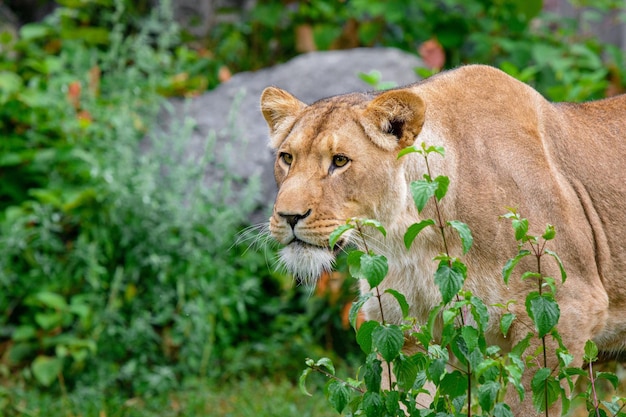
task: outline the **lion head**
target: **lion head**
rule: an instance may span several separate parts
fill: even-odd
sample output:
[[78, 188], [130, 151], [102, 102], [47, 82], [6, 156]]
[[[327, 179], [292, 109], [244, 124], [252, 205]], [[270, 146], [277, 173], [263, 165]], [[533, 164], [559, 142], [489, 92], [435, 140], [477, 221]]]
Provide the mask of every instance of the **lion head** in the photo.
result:
[[382, 93], [352, 94], [326, 99], [307, 105], [285, 91], [275, 87], [268, 87], [261, 96], [261, 109], [270, 131], [270, 144], [276, 156], [274, 169], [278, 192], [270, 222], [270, 233], [284, 247], [279, 254], [282, 265], [300, 281], [311, 283], [324, 271], [331, 270], [336, 254], [355, 237], [348, 232], [333, 250], [329, 246], [330, 233], [351, 218], [373, 218], [382, 222], [396, 218], [407, 207], [408, 190], [402, 163], [397, 157], [399, 149], [412, 145], [424, 122], [424, 103], [420, 97], [408, 91], [393, 90]]

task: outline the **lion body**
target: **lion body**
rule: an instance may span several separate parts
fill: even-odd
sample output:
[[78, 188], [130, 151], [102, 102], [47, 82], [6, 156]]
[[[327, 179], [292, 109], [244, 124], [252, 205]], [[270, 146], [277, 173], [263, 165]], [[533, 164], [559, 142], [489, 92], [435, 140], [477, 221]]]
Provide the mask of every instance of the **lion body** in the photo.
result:
[[[626, 350], [626, 95], [584, 104], [550, 103], [530, 87], [496, 69], [485, 66], [466, 66], [437, 75], [417, 84], [385, 92], [349, 94], [322, 100], [307, 106], [282, 90], [271, 87], [264, 92], [261, 108], [270, 127], [271, 144], [277, 153], [275, 172], [279, 189], [269, 227], [273, 237], [286, 246], [281, 255], [284, 264], [297, 276], [309, 280], [331, 266], [333, 257], [328, 247], [329, 234], [351, 217], [376, 218], [387, 230], [386, 238], [373, 232], [366, 235], [367, 246], [388, 259], [390, 272], [380, 286], [403, 292], [411, 307], [411, 315], [423, 321], [442, 298], [432, 278], [437, 264], [432, 259], [444, 250], [436, 228], [425, 229], [407, 251], [402, 240], [407, 227], [425, 218], [436, 218], [432, 201], [418, 214], [409, 189], [410, 182], [421, 179], [427, 168], [422, 157], [414, 153], [398, 159], [399, 150], [416, 142], [445, 147], [446, 157], [430, 156], [428, 162], [433, 175], [447, 175], [451, 185], [441, 205], [444, 220], [461, 220], [471, 228], [475, 244], [463, 259], [468, 269], [465, 286], [489, 306], [518, 301], [509, 308], [523, 320], [525, 296], [536, 284], [521, 281], [517, 273], [505, 284], [500, 273], [506, 260], [518, 253], [510, 223], [499, 218], [511, 206], [529, 219], [532, 233], [540, 234], [547, 223], [556, 226], [557, 238], [549, 246], [562, 260], [569, 278], [555, 293], [562, 313], [557, 329], [579, 365], [585, 343], [592, 338], [604, 353], [615, 354]], [[516, 320], [505, 338], [498, 327], [502, 308], [490, 306], [490, 325], [486, 333], [489, 340], [506, 351], [527, 334], [528, 328]], [[393, 297], [382, 297], [386, 321], [399, 323], [403, 317]], [[560, 277], [557, 264], [546, 258], [541, 265], [543, 274]], [[370, 303], [363, 308], [367, 319], [381, 319], [378, 304]], [[461, 254], [461, 241], [449, 233], [450, 252], [454, 257]], [[517, 270], [536, 270], [528, 257]], [[527, 403], [518, 410], [531, 410]]]

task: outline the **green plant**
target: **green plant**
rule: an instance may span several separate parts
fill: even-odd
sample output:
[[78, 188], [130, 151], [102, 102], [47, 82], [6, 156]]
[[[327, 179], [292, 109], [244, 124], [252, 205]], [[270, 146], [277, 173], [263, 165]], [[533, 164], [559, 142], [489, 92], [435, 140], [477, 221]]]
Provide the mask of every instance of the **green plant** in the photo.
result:
[[[578, 101], [603, 97], [609, 88], [618, 91], [624, 87], [624, 55], [617, 47], [600, 43], [596, 37], [583, 34], [579, 29], [597, 19], [598, 12], [624, 15], [623, 5], [618, 2], [595, 3], [578, 21], [544, 12], [542, 0], [469, 1], [445, 0], [430, 2], [409, 2], [396, 0], [384, 3], [373, 0], [358, 0], [346, 2], [323, 0], [290, 3], [286, 7], [283, 0], [260, 0], [251, 11], [245, 14], [242, 22], [218, 25], [209, 38], [210, 48], [216, 52], [216, 56], [234, 70], [255, 69], [289, 59], [298, 53], [298, 42], [309, 43], [320, 50], [366, 46], [389, 46], [415, 53], [424, 42], [436, 40], [446, 54], [445, 67], [451, 68], [468, 63], [483, 63], [498, 67], [523, 81], [531, 84], [549, 99], [556, 101]], [[571, 2], [578, 8], [590, 5], [584, 2]], [[426, 75], [432, 72], [428, 69], [420, 69], [419, 74]], [[298, 31], [301, 26], [306, 26], [309, 31]]]
[[[573, 388], [572, 375], [587, 375], [581, 368], [570, 367], [573, 358], [563, 345], [556, 329], [559, 317], [559, 308], [554, 297], [556, 290], [555, 280], [542, 274], [542, 256], [547, 255], [556, 260], [564, 283], [566, 274], [558, 255], [545, 247], [556, 235], [554, 227], [548, 225], [541, 238], [528, 234], [529, 222], [512, 209], [504, 217], [511, 219], [519, 247], [518, 254], [503, 267], [503, 279], [507, 282], [514, 268], [527, 256], [535, 256], [536, 270], [523, 273], [520, 279], [537, 281], [537, 291], [528, 292], [525, 302], [531, 331], [506, 354], [497, 346], [488, 344], [485, 333], [489, 318], [487, 307], [481, 300], [463, 288], [467, 273], [466, 265], [458, 258], [451, 256], [447, 245], [449, 229], [455, 230], [460, 238], [463, 255], [471, 249], [473, 239], [468, 227], [462, 222], [443, 219], [440, 205], [447, 192], [449, 180], [446, 176], [432, 176], [428, 161], [429, 153], [444, 155], [444, 149], [423, 144], [401, 150], [399, 157], [416, 151], [424, 157], [427, 172], [422, 180], [411, 182], [411, 191], [419, 213], [430, 199], [434, 200], [436, 217], [411, 225], [405, 235], [405, 245], [409, 248], [418, 234], [428, 227], [435, 227], [441, 236], [444, 252], [433, 260], [439, 263], [433, 278], [441, 293], [441, 302], [431, 312], [426, 322], [419, 322], [408, 316], [409, 306], [404, 295], [392, 289], [385, 290], [398, 302], [405, 320], [400, 324], [386, 322], [379, 285], [385, 278], [388, 268], [386, 258], [370, 251], [363, 236], [365, 227], [374, 227], [384, 235], [386, 230], [375, 220], [350, 219], [331, 234], [329, 243], [332, 248], [346, 231], [353, 229], [362, 240], [364, 251], [356, 250], [348, 254], [347, 262], [353, 276], [367, 281], [371, 291], [361, 295], [351, 310], [350, 319], [356, 333], [356, 339], [366, 356], [357, 379], [336, 378], [334, 364], [327, 358], [306, 361], [307, 367], [301, 377], [301, 387], [306, 392], [306, 380], [312, 372], [322, 373], [328, 377], [325, 391], [331, 406], [341, 413], [347, 410], [347, 415], [388, 416], [482, 415], [513, 416], [505, 395], [508, 390], [516, 389], [520, 401], [530, 394], [535, 408], [548, 416], [550, 408], [558, 399], [562, 400], [565, 412], [569, 407], [569, 399], [563, 385]], [[623, 416], [624, 398], [615, 398], [601, 409], [594, 388], [596, 378], [607, 378], [616, 386], [616, 376], [595, 375], [590, 368], [590, 388], [579, 395], [587, 399], [588, 410], [595, 415]], [[369, 299], [377, 300], [382, 321], [367, 321], [356, 328], [356, 314]], [[505, 338], [514, 320], [522, 320], [507, 312], [502, 315], [499, 324]], [[591, 363], [597, 359], [597, 350], [591, 341], [585, 349], [586, 359]], [[405, 336], [417, 342], [417, 353], [404, 353]], [[531, 386], [524, 386], [522, 374], [532, 372]], [[540, 349], [527, 351], [536, 336], [540, 342]], [[558, 346], [554, 351], [547, 346], [548, 334]], [[548, 358], [552, 353], [556, 354], [556, 369]], [[537, 356], [543, 366], [532, 369]], [[427, 403], [421, 393], [431, 395]], [[508, 305], [495, 306], [506, 310]]]
[[[215, 135], [207, 138], [206, 147], [188, 157], [193, 120], [170, 121], [170, 130], [162, 132], [156, 121], [169, 113], [163, 96], [175, 93], [193, 94], [197, 86], [191, 82], [172, 87], [171, 80], [181, 73], [200, 73], [215, 63], [182, 46], [167, 3], [157, 7], [140, 25], [130, 17], [127, 1], [69, 3], [43, 22], [22, 27], [19, 38], [9, 39], [10, 53], [1, 57], [0, 131], [5, 137], [0, 176], [0, 382], [8, 394], [1, 399], [9, 413], [20, 414], [20, 390], [44, 389], [63, 399], [66, 414], [77, 410], [76, 401], [98, 402], [109, 396], [122, 399], [156, 397], [188, 382], [206, 378], [221, 380], [243, 373], [264, 374], [269, 368], [278, 373], [296, 369], [303, 359], [326, 336], [307, 329], [323, 305], [307, 306], [305, 293], [289, 287], [287, 277], [268, 273], [266, 255], [233, 245], [240, 230], [257, 208], [258, 179], [233, 176], [229, 159], [215, 159]], [[206, 166], [212, 166], [220, 181], [206, 181]]]

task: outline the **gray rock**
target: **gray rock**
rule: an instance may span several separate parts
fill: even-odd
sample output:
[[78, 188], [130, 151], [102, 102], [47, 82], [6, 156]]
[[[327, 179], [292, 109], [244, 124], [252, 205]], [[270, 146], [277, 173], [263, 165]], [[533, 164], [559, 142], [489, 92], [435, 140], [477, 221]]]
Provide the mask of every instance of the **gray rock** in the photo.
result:
[[[259, 109], [259, 99], [264, 87], [274, 85], [287, 90], [306, 103], [310, 103], [322, 98], [353, 91], [368, 91], [373, 88], [357, 77], [359, 72], [381, 71], [383, 81], [391, 81], [399, 85], [408, 84], [419, 80], [413, 68], [423, 65], [420, 59], [413, 55], [392, 48], [363, 48], [340, 51], [315, 52], [299, 56], [286, 63], [254, 72], [239, 73], [214, 90], [193, 99], [171, 101], [177, 120], [181, 120], [182, 115], [195, 119], [196, 123], [192, 133], [190, 149], [191, 154], [198, 153], [206, 146], [207, 139], [214, 131], [216, 142], [214, 150], [217, 161], [232, 161], [230, 168], [239, 176], [245, 179], [257, 175], [261, 177], [261, 192], [258, 198], [259, 206], [266, 207], [273, 201], [276, 187], [273, 177], [273, 154], [267, 146], [268, 129]], [[208, 182], [220, 181], [219, 172], [208, 172]]]

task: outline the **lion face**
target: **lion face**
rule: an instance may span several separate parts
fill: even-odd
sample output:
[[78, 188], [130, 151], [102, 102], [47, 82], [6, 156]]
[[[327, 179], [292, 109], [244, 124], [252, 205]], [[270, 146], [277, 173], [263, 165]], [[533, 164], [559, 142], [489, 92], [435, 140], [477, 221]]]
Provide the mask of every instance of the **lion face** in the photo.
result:
[[329, 245], [329, 235], [349, 218], [373, 218], [383, 222], [393, 219], [406, 205], [407, 188], [401, 161], [397, 159], [397, 151], [412, 144], [422, 125], [424, 106], [420, 98], [412, 93], [400, 91], [391, 91], [374, 97], [360, 94], [335, 97], [307, 106], [285, 91], [271, 87], [262, 94], [261, 109], [270, 129], [270, 143], [276, 154], [275, 177], [279, 188], [270, 222], [270, 233], [284, 247], [279, 255], [282, 265], [299, 280], [312, 284], [326, 270], [331, 269], [336, 254], [355, 237], [347, 232], [333, 252]]

